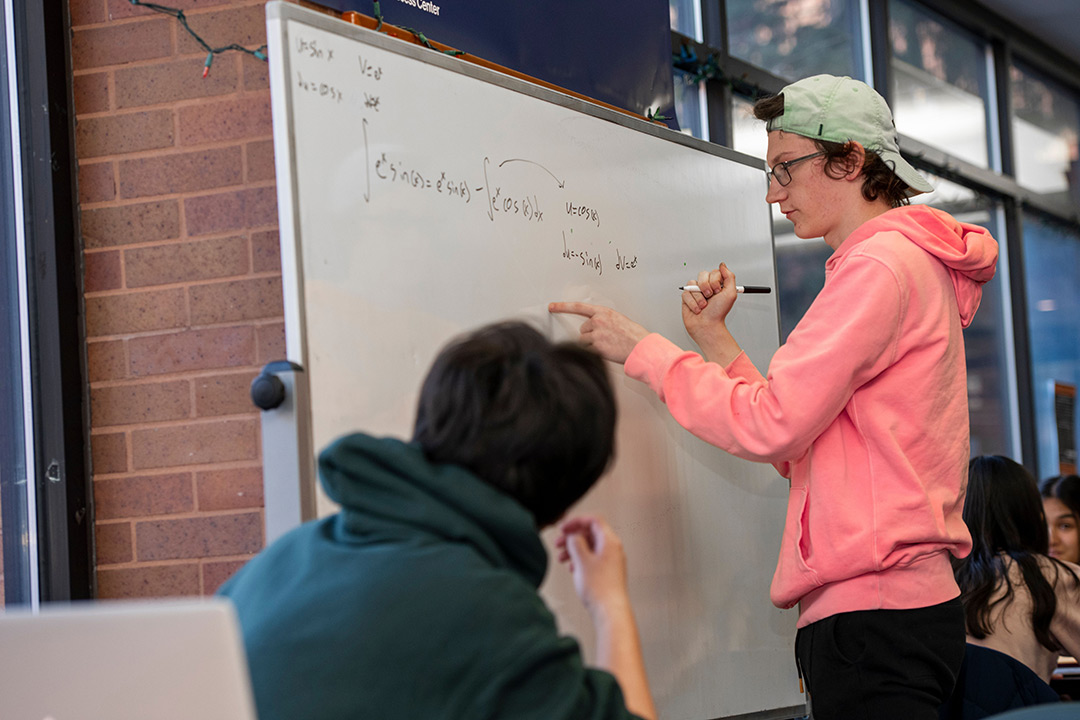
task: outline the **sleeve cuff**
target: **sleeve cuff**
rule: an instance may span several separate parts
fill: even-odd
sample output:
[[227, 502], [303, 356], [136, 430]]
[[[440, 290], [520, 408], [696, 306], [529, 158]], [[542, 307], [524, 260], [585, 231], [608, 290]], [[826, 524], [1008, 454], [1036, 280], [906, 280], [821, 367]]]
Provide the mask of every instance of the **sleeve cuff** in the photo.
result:
[[666, 338], [656, 333], [650, 333], [635, 346], [623, 366], [627, 376], [647, 384], [659, 395], [663, 398], [662, 387], [663, 379], [669, 368], [681, 357], [688, 355], [697, 355], [682, 349]]

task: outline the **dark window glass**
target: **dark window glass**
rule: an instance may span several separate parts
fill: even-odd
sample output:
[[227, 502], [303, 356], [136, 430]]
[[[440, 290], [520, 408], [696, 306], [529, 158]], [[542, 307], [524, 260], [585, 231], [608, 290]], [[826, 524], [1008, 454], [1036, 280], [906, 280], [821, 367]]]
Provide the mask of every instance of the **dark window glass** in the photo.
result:
[[893, 0], [890, 4], [890, 39], [894, 79], [892, 106], [897, 127], [900, 132], [981, 167], [990, 167], [988, 135], [988, 79], [986, 43], [921, 6], [904, 0]]
[[865, 80], [859, 2], [855, 0], [726, 0], [729, 51], [732, 55], [789, 80], [794, 80], [822, 73], [850, 76]]
[[704, 101], [702, 89], [702, 85], [692, 79], [691, 75], [675, 69], [674, 74], [674, 93], [676, 114], [680, 131], [701, 139], [708, 140], [706, 116], [704, 110]]
[[700, 7], [698, 0], [669, 0], [669, 11], [671, 28], [698, 41], [702, 41]]
[[[1053, 386], [1056, 381], [1077, 387], [1080, 383], [1080, 315], [1076, 312], [1080, 305], [1080, 234], [1077, 230], [1046, 221], [1041, 216], [1030, 214], [1024, 216], [1024, 264], [1032, 379], [1034, 398], [1039, 477], [1059, 474], [1058, 439]], [[1075, 413], [1073, 419], [1074, 435], [1072, 442], [1076, 448]]]
[[1080, 205], [1080, 190], [1078, 186], [1078, 135], [1080, 131], [1080, 101], [1075, 95], [1020, 63], [1011, 66], [1011, 99], [1014, 152], [1017, 181], [1029, 189], [1055, 200]]

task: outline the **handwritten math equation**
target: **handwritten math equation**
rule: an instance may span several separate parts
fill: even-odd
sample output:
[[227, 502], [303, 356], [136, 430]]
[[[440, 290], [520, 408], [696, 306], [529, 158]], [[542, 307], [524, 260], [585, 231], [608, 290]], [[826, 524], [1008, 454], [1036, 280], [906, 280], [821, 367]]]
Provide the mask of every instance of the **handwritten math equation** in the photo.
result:
[[[560, 226], [562, 258], [581, 270], [601, 276], [606, 270], [624, 271], [636, 269], [640, 263], [637, 255], [625, 254], [618, 248], [598, 250], [586, 235], [573, 236], [574, 225], [583, 230], [582, 223], [599, 230], [602, 224], [602, 211], [585, 197], [551, 198], [568, 193], [565, 180], [543, 164], [527, 157], [513, 157], [496, 161], [485, 155], [471, 171], [450, 168], [436, 160], [415, 155], [399, 148], [373, 151], [369, 137], [369, 122], [366, 116], [361, 119], [366, 167], [363, 197], [366, 204], [389, 192], [415, 193], [418, 202], [444, 202], [453, 205], [479, 207], [491, 223], [515, 223], [539, 226], [554, 224]], [[354, 92], [351, 83], [357, 79], [359, 91], [349, 99], [349, 107], [360, 107], [364, 113], [378, 113], [385, 107], [378, 87], [387, 76], [383, 67], [369, 56], [359, 53], [350, 58], [315, 39], [298, 34], [293, 43], [294, 54], [303, 61], [304, 71], [295, 70], [295, 86], [303, 96], [339, 104], [347, 99], [347, 92]], [[326, 80], [327, 72], [318, 70], [342, 59], [346, 59], [346, 65], [336, 64], [338, 77], [343, 67], [349, 77], [344, 82], [347, 89]], [[604, 254], [614, 251], [614, 263]]]
[[[337, 103], [344, 101], [345, 94], [343, 89], [321, 79], [313, 79], [311, 63], [308, 63], [308, 77], [304, 77], [300, 70], [296, 70], [296, 87], [306, 95], [321, 97]], [[295, 38], [294, 47], [295, 54], [300, 58], [318, 63], [331, 64], [335, 59], [334, 49], [321, 46], [318, 40], [299, 35]], [[382, 67], [359, 53], [356, 57], [359, 78], [378, 82], [382, 80], [384, 72]], [[363, 90], [361, 101], [364, 108], [376, 112], [380, 110], [381, 96], [371, 90]]]

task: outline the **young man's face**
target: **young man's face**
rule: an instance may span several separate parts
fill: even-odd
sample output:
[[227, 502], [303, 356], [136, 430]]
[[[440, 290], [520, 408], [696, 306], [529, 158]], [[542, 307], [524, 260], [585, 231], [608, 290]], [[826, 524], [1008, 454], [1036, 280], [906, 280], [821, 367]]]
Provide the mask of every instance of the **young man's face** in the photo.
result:
[[[840, 191], [841, 182], [826, 175], [823, 169], [825, 157], [820, 155], [797, 162], [787, 167], [790, 180], [786, 186], [781, 184], [776, 177], [771, 177], [766, 198], [767, 202], [778, 204], [781, 211], [794, 225], [796, 236], [805, 239], [824, 237], [834, 248], [845, 238], [839, 237], [835, 246], [832, 236], [840, 223], [846, 203]], [[767, 165], [776, 172], [780, 163], [796, 160], [815, 153], [819, 150], [813, 141], [806, 137], [782, 131], [772, 131], [768, 133]]]

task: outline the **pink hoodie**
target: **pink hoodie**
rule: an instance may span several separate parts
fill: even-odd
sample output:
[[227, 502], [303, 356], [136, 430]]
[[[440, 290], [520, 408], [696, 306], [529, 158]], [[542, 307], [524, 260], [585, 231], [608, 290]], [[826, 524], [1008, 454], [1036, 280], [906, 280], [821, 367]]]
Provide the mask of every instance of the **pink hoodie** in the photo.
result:
[[966, 372], [962, 327], [969, 325], [981, 300], [981, 285], [993, 277], [999, 246], [984, 228], [960, 223], [946, 213], [921, 205], [893, 209], [863, 224], [845, 240], [827, 262], [825, 286], [785, 344], [773, 356], [766, 380], [743, 353], [725, 369], [654, 334], [640, 341], [625, 363], [625, 373], [652, 386], [680, 424], [702, 439], [745, 459], [773, 463], [791, 482], [785, 528], [771, 591], [772, 603], [785, 609], [800, 603], [799, 628], [842, 611], [928, 607], [959, 596], [947, 555], [966, 556], [972, 544], [962, 516], [969, 442]]

